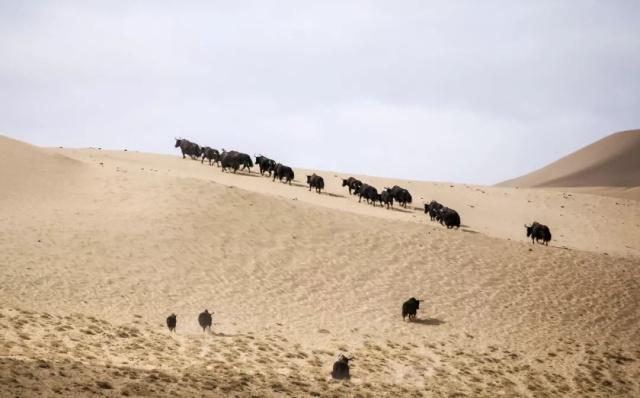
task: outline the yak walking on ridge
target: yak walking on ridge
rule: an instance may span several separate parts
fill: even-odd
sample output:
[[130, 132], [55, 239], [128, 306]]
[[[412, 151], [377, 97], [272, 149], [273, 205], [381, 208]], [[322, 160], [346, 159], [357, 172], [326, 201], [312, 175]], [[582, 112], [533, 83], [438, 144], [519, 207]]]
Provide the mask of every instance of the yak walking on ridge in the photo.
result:
[[307, 175], [307, 184], [309, 184], [309, 190], [310, 192], [313, 187], [316, 191], [319, 195], [321, 192], [323, 188], [324, 190], [324, 181], [323, 177], [319, 176], [314, 173], [315, 174], [309, 175]]
[[266, 157], [262, 155], [255, 155], [255, 162], [259, 167], [260, 173], [262, 176], [266, 172], [268, 172], [268, 176], [271, 177], [273, 171], [274, 172], [275, 171], [276, 163], [275, 161]]
[[194, 159], [198, 159], [201, 155], [201, 149], [198, 144], [189, 141], [185, 139], [180, 139], [176, 138], [175, 148], [180, 148], [184, 159], [187, 155]]
[[275, 168], [273, 175], [273, 181], [277, 179], [281, 181], [284, 179], [284, 183], [289, 183], [289, 186], [294, 179], [294, 173], [293, 169], [289, 167], [282, 164], [278, 163]]
[[218, 150], [208, 147], [203, 147], [202, 150], [202, 158], [201, 163], [203, 164], [205, 159], [208, 159], [209, 165], [216, 164], [219, 166], [220, 156], [220, 154]]
[[353, 177], [349, 177], [348, 179], [342, 179], [342, 187], [343, 187], [347, 186], [349, 191], [349, 195], [356, 194], [357, 194], [358, 189], [364, 184], [359, 180], [358, 180]]
[[547, 226], [534, 221], [531, 226], [527, 226], [525, 223], [525, 227], [527, 232], [527, 237], [531, 237], [533, 244], [542, 240], [542, 244], [548, 246], [549, 241], [551, 241], [552, 236], [550, 230]]

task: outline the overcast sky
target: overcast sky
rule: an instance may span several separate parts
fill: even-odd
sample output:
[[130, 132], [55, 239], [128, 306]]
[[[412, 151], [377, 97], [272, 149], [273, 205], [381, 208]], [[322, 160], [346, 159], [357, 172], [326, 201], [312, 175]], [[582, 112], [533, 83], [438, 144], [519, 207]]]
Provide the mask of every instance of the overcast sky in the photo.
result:
[[175, 154], [173, 137], [182, 136], [204, 145], [264, 154], [289, 165], [405, 178], [491, 184], [528, 172], [613, 132], [640, 127], [640, 1], [260, 1], [119, 1], [26, 1], [0, 0], [0, 133], [39, 145], [118, 148]]

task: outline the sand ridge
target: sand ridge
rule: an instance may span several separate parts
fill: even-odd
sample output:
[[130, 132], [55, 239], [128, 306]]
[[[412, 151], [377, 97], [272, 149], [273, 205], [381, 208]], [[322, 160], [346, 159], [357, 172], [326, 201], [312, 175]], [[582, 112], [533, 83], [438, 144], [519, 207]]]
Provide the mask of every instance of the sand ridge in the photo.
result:
[[497, 186], [512, 187], [581, 187], [580, 192], [589, 192], [587, 187], [593, 187], [592, 193], [636, 199], [640, 199], [638, 192], [640, 185], [640, 130], [630, 130], [612, 134], [529, 174], [502, 182]]

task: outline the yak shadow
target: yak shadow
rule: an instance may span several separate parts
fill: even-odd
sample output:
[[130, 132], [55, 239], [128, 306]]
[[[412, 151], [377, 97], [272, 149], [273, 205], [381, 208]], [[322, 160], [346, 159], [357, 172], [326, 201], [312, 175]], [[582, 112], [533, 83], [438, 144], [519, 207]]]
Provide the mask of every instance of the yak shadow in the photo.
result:
[[475, 234], [480, 234], [478, 233], [480, 232], [469, 229], [462, 228], [462, 231], [465, 232]]
[[249, 172], [243, 171], [244, 172], [239, 171], [239, 172], [235, 174], [246, 176], [255, 177], [259, 178], [264, 177], [258, 173]]
[[321, 194], [323, 194], [331, 197], [342, 198], [346, 198], [346, 196], [344, 195], [338, 194], [327, 192], [326, 191]]
[[209, 334], [218, 337], [226, 337], [230, 338], [235, 337], [246, 337], [246, 335], [240, 334], [228, 334], [221, 332], [212, 332]]
[[307, 188], [308, 190], [308, 185], [300, 184], [302, 183], [292, 182], [290, 185], [298, 187]]
[[249, 172], [245, 171], [242, 171], [238, 170], [235, 174], [232, 170], [230, 171], [225, 171], [223, 172], [220, 170], [223, 173], [227, 173], [227, 174], [243, 176], [256, 177], [263, 177], [258, 173]]
[[439, 319], [433, 318], [428, 318], [418, 319], [416, 318], [409, 323], [411, 323], [430, 326], [438, 326], [443, 324], [447, 322], [444, 321]]
[[397, 212], [406, 213], [413, 213], [413, 211], [411, 210], [400, 207], [394, 207], [390, 209]]

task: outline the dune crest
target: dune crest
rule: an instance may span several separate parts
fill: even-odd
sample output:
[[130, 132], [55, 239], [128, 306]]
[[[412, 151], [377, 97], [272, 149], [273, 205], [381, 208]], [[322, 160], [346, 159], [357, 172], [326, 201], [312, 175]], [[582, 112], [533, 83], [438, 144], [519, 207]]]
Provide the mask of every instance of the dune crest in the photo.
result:
[[534, 172], [498, 184], [498, 186], [509, 187], [579, 187], [584, 192], [588, 192], [588, 188], [594, 187], [593, 193], [608, 194], [625, 192], [630, 197], [640, 198], [637, 191], [640, 186], [640, 130], [630, 130], [612, 134], [554, 162]]

